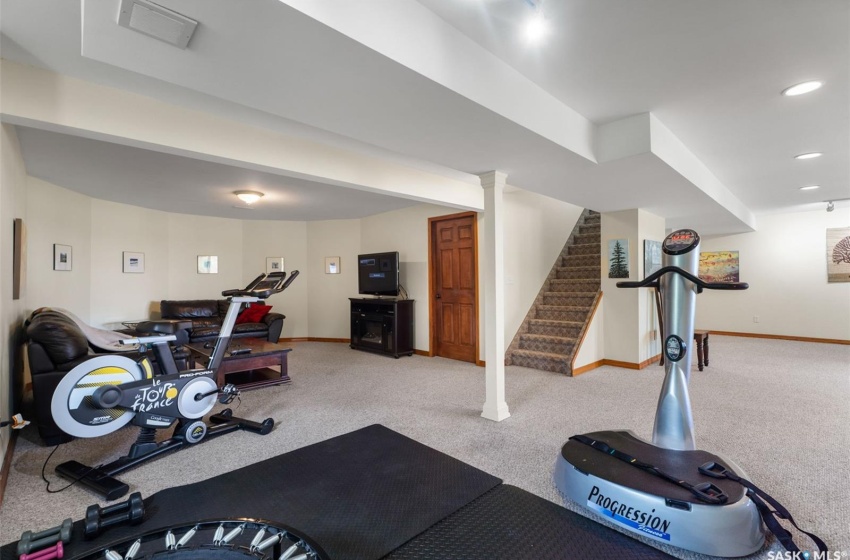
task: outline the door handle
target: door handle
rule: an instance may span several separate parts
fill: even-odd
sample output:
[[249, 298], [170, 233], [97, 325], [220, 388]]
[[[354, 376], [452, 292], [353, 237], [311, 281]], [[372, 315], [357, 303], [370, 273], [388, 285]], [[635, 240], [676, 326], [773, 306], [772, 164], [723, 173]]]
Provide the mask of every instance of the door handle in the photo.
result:
[[441, 294], [436, 294], [435, 297], [437, 299], [441, 299]]

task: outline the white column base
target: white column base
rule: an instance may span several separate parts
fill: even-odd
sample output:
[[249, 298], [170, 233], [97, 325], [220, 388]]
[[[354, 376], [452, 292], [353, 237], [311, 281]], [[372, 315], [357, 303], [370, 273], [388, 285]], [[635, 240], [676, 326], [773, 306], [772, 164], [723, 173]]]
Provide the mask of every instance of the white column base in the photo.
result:
[[503, 401], [500, 403], [495, 403], [485, 402], [481, 416], [486, 419], [498, 422], [510, 417], [510, 415], [507, 403]]

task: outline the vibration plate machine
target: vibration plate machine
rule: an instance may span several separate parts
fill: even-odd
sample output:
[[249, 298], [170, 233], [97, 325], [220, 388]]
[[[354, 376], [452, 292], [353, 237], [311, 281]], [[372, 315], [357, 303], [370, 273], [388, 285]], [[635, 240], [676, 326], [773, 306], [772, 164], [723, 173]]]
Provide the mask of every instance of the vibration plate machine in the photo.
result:
[[743, 470], [732, 461], [696, 448], [688, 386], [690, 371], [696, 297], [703, 289], [743, 290], [748, 287], [746, 283], [705, 283], [697, 277], [700, 239], [696, 232], [684, 228], [667, 235], [662, 246], [662, 268], [639, 282], [619, 282], [617, 286], [623, 288], [652, 287], [660, 290], [663, 308], [665, 377], [658, 402], [651, 445], [628, 431], [603, 431], [574, 436], [564, 445], [556, 463], [555, 480], [561, 494], [594, 512], [610, 519], [625, 530], [684, 549], [715, 556], [740, 557], [756, 552], [765, 543], [760, 509], [762, 504], [754, 502], [746, 488], [734, 479], [747, 478]]

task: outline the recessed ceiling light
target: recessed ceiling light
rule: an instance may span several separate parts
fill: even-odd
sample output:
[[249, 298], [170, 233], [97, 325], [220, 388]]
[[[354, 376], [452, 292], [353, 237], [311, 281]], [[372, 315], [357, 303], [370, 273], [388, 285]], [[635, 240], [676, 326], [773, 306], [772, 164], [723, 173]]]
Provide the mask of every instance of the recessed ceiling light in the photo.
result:
[[820, 152], [812, 152], [810, 153], [805, 153], [795, 156], [795, 159], [802, 160], [817, 158], [822, 156], [823, 154]]
[[527, 41], [532, 44], [537, 43], [546, 35], [548, 34], [549, 29], [548, 24], [545, 19], [542, 12], [538, 10], [531, 17], [527, 22], [525, 26], [525, 36]]
[[789, 87], [782, 91], [782, 95], [789, 96], [796, 96], [811, 92], [818, 89], [822, 86], [822, 82], [818, 81], [808, 81]]
[[810, 185], [801, 187], [800, 186], [800, 190], [805, 190], [803, 191], [810, 190], [814, 190], [820, 188], [820, 186], [818, 185]]

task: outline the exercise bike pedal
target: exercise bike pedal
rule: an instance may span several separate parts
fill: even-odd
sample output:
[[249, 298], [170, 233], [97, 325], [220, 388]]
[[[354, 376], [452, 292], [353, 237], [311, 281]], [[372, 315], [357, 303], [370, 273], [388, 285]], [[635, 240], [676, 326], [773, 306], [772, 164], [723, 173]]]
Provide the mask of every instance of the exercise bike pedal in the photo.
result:
[[234, 399], [240, 395], [240, 392], [235, 385], [231, 384], [225, 384], [219, 391], [219, 403], [226, 405], [231, 403]]

